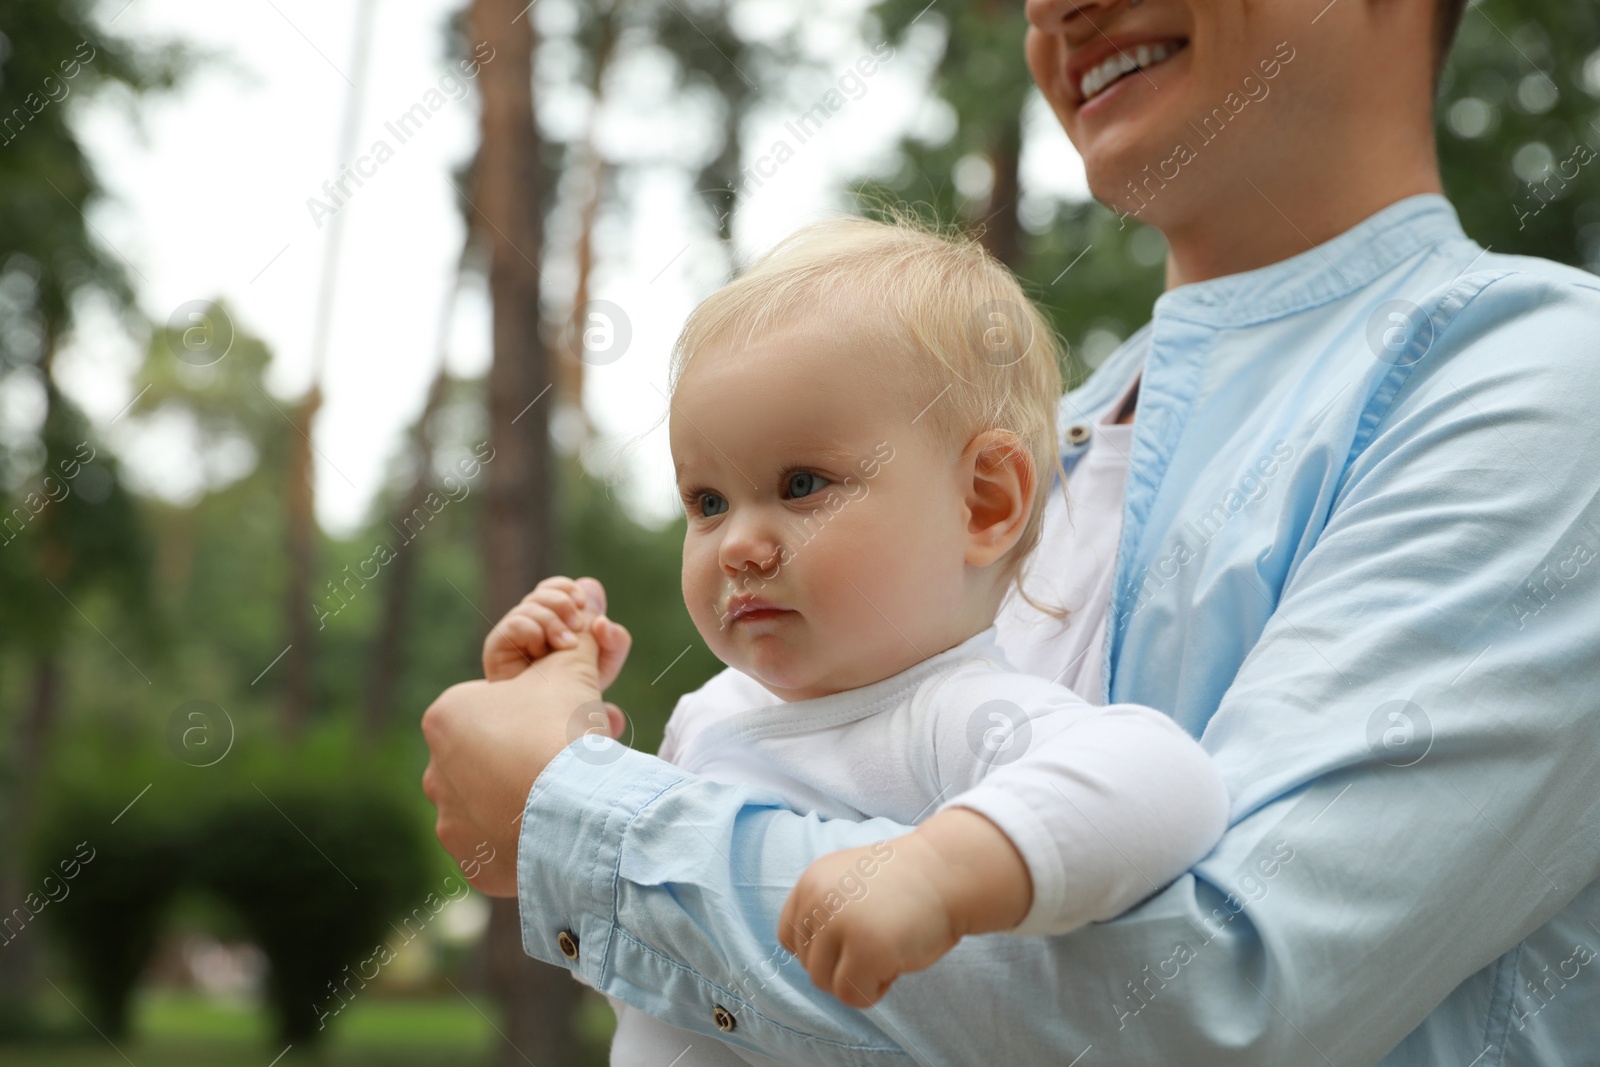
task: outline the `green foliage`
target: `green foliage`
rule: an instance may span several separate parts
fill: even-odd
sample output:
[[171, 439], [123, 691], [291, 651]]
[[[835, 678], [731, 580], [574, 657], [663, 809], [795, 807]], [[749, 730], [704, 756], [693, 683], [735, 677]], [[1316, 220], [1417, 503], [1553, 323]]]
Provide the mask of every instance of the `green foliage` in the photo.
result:
[[[88, 997], [88, 1012], [102, 1030], [114, 1038], [126, 1034], [129, 996], [156, 943], [160, 917], [176, 889], [175, 879], [185, 855], [184, 829], [135, 818], [113, 835], [104, 832], [129, 798], [114, 798], [102, 792], [61, 798], [62, 809], [41, 837], [38, 884], [46, 894], [52, 885], [63, 885], [69, 895], [45, 907], [41, 917], [50, 925], [77, 966], [79, 980]], [[65, 880], [74, 860], [82, 863], [71, 880]]]
[[1459, 210], [1469, 235], [1498, 251], [1535, 255], [1600, 271], [1600, 6], [1557, 0], [1484, 0], [1469, 6], [1441, 88], [1438, 138], [1446, 191]]
[[[881, 0], [871, 8], [868, 39], [885, 37], [904, 49], [918, 26], [924, 31], [941, 26], [945, 42], [935, 75], [938, 97], [951, 106], [959, 120], [949, 139], [935, 146], [949, 156], [991, 152], [1000, 133], [1017, 128], [1025, 101], [1033, 91], [1033, 84], [1023, 59], [1022, 46], [1028, 23], [1023, 5], [1007, 3], [939, 5], [929, 10], [926, 0]], [[931, 187], [949, 187], [949, 167], [931, 166], [920, 175]], [[926, 156], [927, 163], [934, 164], [934, 156]]]
[[253, 802], [247, 796], [218, 807], [199, 827], [192, 868], [202, 883], [239, 911], [251, 936], [270, 958], [268, 993], [284, 1041], [305, 1045], [321, 1032], [321, 1015], [343, 1006], [334, 988], [353, 994], [365, 985], [360, 966], [386, 938], [389, 921], [416, 912], [426, 917], [443, 904], [427, 891], [428, 862], [416, 820], [385, 791], [337, 779], [268, 785]]
[[[101, 194], [100, 185], [67, 119], [69, 98], [117, 84], [138, 92], [171, 84], [182, 61], [178, 52], [139, 50], [103, 32], [88, 3], [41, 3], [36, 0], [0, 1], [0, 40], [5, 41], [0, 81], [0, 144], [5, 154], [0, 171], [0, 271], [26, 271], [34, 281], [30, 311], [58, 329], [70, 320], [73, 294], [89, 287], [127, 301], [130, 297], [121, 263], [110, 258], [91, 238], [81, 210]], [[0, 340], [0, 363], [28, 358], [26, 342], [21, 351]]]
[[40, 468], [15, 494], [0, 496], [0, 598], [14, 609], [0, 615], [0, 649], [18, 645], [38, 655], [58, 648], [66, 630], [82, 622], [74, 603], [95, 590], [107, 591], [125, 613], [145, 612], [152, 606], [148, 580], [149, 546], [136, 505], [121, 477], [120, 464], [97, 438], [80, 411], [47, 382], [45, 414], [37, 440]]
[[[174, 751], [117, 751], [113, 742], [88, 739], [54, 782], [52, 811], [34, 849], [38, 885], [65, 884], [66, 893], [41, 909], [40, 918], [54, 930], [89, 998], [94, 1023], [112, 1037], [125, 1033], [130, 995], [173, 905], [182, 894], [202, 890], [221, 902], [270, 959], [269, 996], [283, 1039], [304, 1045], [320, 1035], [318, 1005], [340, 1004], [331, 991], [387, 937], [389, 924], [418, 910], [427, 916], [440, 905], [428, 893], [439, 868], [413, 795], [402, 791], [394, 768], [359, 758], [348, 740], [329, 735], [293, 753], [266, 739], [236, 746], [211, 767], [180, 763]], [[82, 863], [68, 880], [63, 863], [74, 856]]]

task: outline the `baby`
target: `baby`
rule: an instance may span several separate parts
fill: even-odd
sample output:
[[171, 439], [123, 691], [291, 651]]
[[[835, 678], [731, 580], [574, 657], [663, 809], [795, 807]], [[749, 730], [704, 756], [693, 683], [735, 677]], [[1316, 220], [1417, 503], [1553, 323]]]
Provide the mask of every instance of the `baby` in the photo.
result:
[[[1226, 825], [1227, 794], [1201, 748], [1168, 718], [1134, 706], [1093, 707], [1065, 687], [1011, 669], [995, 640], [994, 619], [1036, 541], [1057, 463], [1055, 413], [1062, 387], [1054, 333], [1011, 276], [977, 246], [904, 226], [841, 218], [802, 229], [694, 310], [674, 349], [669, 436], [687, 522], [681, 584], [696, 630], [728, 669], [676, 704], [659, 756], [710, 780], [763, 786], [799, 813], [859, 820], [881, 815], [918, 828], [909, 835], [817, 860], [789, 895], [776, 936], [819, 986], [858, 1008], [877, 1002], [897, 976], [930, 966], [967, 934], [1057, 934], [1119, 914], [1185, 871], [1212, 847]], [[594, 580], [547, 579], [488, 636], [483, 659], [490, 681], [515, 675], [535, 657], [595, 637], [603, 686], [615, 677], [628, 646], [627, 631], [604, 616], [604, 592]], [[613, 1065], [658, 1067], [689, 1046], [677, 1066], [772, 1062], [737, 1046], [736, 1013], [756, 1010], [737, 973], [721, 976], [734, 1008], [715, 1019], [726, 1043], [669, 1026], [619, 1001]]]

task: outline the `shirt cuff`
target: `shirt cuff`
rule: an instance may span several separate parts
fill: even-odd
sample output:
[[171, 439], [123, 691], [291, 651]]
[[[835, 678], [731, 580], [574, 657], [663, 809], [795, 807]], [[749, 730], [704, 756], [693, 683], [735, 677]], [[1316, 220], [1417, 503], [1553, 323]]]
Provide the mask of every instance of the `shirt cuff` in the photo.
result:
[[576, 740], [553, 759], [529, 791], [518, 840], [517, 885], [523, 950], [531, 957], [574, 971], [588, 984], [603, 989], [603, 974], [616, 927], [618, 873], [621, 849], [628, 826], [646, 806], [685, 779], [686, 774], [657, 759], [644, 757], [609, 739], [587, 737]]

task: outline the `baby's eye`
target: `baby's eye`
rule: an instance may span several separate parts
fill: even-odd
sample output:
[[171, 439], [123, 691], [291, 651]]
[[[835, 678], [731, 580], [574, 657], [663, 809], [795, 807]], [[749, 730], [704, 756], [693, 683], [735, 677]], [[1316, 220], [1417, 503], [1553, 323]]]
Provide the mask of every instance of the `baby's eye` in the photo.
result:
[[720, 514], [727, 510], [727, 501], [716, 493], [705, 492], [698, 495], [695, 499], [695, 507], [699, 514], [706, 517], [712, 517]]
[[785, 494], [788, 499], [800, 499], [819, 491], [828, 484], [828, 480], [811, 471], [794, 471], [787, 476], [785, 484]]

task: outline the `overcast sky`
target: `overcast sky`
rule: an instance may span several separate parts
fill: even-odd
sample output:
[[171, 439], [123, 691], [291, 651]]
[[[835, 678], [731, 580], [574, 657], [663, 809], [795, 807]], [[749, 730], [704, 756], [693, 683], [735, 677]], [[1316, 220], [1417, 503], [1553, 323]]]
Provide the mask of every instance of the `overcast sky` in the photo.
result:
[[[100, 10], [114, 32], [140, 40], [180, 39], [212, 57], [176, 92], [128, 104], [110, 95], [73, 113], [110, 196], [90, 217], [108, 248], [127, 261], [143, 313], [161, 323], [188, 300], [222, 298], [234, 311], [239, 329], [264, 338], [276, 356], [268, 384], [285, 411], [309, 381], [315, 303], [328, 227], [308, 205], [339, 172], [336, 141], [349, 94], [356, 0], [132, 0], [112, 0]], [[450, 83], [441, 26], [461, 0], [378, 0], [357, 143], [363, 155], [381, 138], [393, 150], [341, 209], [347, 226], [324, 383], [325, 403], [316, 426], [318, 515], [328, 529], [346, 533], [363, 519], [404, 426], [414, 418], [435, 368], [435, 334], [462, 234], [449, 174], [473, 151], [478, 100]], [[680, 169], [662, 165], [636, 183], [625, 223], [603, 229], [593, 293], [626, 309], [634, 336], [623, 359], [588, 371], [585, 405], [603, 433], [595, 464], [607, 468], [618, 453], [630, 500], [642, 516], [666, 516], [676, 507], [663, 430], [640, 437], [662, 415], [668, 347], [689, 310], [722, 280], [723, 265], [711, 237], [688, 209], [694, 190]], [[840, 113], [750, 193], [734, 227], [740, 256], [754, 255], [803, 222], [842, 210], [842, 183], [883, 163], [900, 130], [936, 130], [943, 116], [921, 91], [930, 56], [904, 49], [878, 71]], [[92, 310], [59, 360], [58, 376], [104, 429], [144, 488], [179, 500], [200, 490], [205, 477], [182, 425], [137, 428], [116, 416], [135, 395], [131, 383], [145, 340]], [[671, 160], [678, 145], [691, 151], [704, 124], [692, 111], [661, 115], [649, 64], [640, 64], [607, 100], [600, 133], [608, 156]], [[806, 15], [808, 43], [827, 69], [842, 73], [873, 46], [856, 34], [858, 1], [753, 0], [748, 9], [768, 27]], [[1034, 189], [1084, 196], [1081, 164], [1041, 107], [1031, 120], [1024, 183]], [[456, 305], [448, 362], [460, 374], [481, 374], [488, 362], [488, 306], [481, 287], [474, 287]], [[795, 108], [778, 99], [752, 132], [747, 165], [758, 164]], [[439, 103], [444, 104], [402, 142], [387, 126], [418, 103]], [[584, 121], [582, 102], [554, 99], [542, 106], [546, 125]], [[565, 0], [541, 0], [528, 14], [558, 30]], [[925, 26], [930, 45], [941, 31], [936, 5]]]

